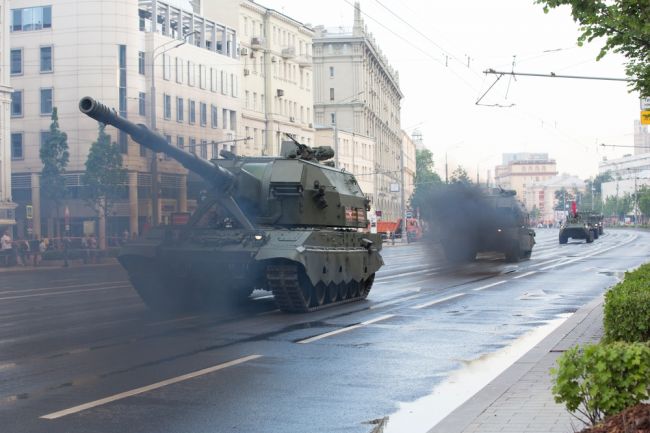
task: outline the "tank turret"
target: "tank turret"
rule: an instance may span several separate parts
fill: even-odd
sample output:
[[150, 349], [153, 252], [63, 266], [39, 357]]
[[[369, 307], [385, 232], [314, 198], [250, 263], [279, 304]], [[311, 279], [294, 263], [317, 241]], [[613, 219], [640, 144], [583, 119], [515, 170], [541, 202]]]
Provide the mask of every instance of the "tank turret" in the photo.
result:
[[244, 157], [222, 150], [220, 157], [209, 161], [169, 144], [163, 136], [141, 124], [134, 124], [91, 97], [83, 97], [79, 103], [80, 110], [89, 117], [128, 133], [133, 140], [152, 151], [164, 153], [201, 177], [207, 184], [208, 194], [185, 225], [153, 227], [146, 236], [126, 245], [118, 257], [143, 300], [152, 308], [173, 311], [202, 308], [249, 295], [256, 288], [272, 291], [279, 307], [287, 312], [304, 312], [323, 307], [366, 298], [374, 280], [374, 273], [384, 264], [380, 255], [381, 239], [377, 234], [359, 232], [368, 226], [369, 201], [361, 190], [354, 174], [323, 164], [335, 154], [329, 146], [311, 148], [290, 137], [283, 145], [283, 157]]

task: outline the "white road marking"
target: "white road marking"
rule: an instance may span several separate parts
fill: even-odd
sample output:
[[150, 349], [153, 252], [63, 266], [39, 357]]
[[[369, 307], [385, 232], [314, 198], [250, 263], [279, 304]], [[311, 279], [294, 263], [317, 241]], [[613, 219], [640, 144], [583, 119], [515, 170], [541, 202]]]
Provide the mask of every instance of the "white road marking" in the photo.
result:
[[50, 420], [55, 419], [109, 403], [140, 394], [166, 386], [207, 374], [256, 359], [262, 357], [262, 355], [251, 355], [210, 367], [190, 373], [131, 390], [120, 393], [104, 398], [63, 410], [41, 416], [40, 418]]
[[114, 286], [104, 287], [82, 290], [74, 290], [59, 292], [46, 293], [42, 293], [27, 295], [14, 296], [4, 297], [0, 297], [0, 301], [5, 300], [10, 300], [28, 298], [34, 297], [49, 296], [55, 296], [59, 295], [72, 294], [97, 291], [113, 289], [120, 288], [131, 288], [127, 285], [122, 285], [120, 286]]
[[419, 294], [415, 294], [409, 296], [389, 301], [378, 302], [378, 303], [371, 306], [367, 309], [373, 310], [374, 309], [381, 308], [386, 306], [404, 302], [413, 299], [421, 297], [421, 295]]
[[427, 269], [422, 269], [414, 271], [407, 272], [395, 275], [386, 276], [384, 277], [380, 277], [375, 280], [376, 282], [378, 281], [383, 282], [387, 280], [390, 280], [407, 276], [418, 274], [420, 274], [426, 271], [431, 271], [431, 269], [435, 269], [439, 270], [439, 268], [429, 268]]
[[476, 288], [472, 289], [475, 291], [479, 291], [487, 289], [507, 282], [507, 280], [502, 280], [493, 283]]
[[125, 284], [129, 281], [116, 281], [114, 282], [88, 283], [82, 284], [63, 286], [55, 286], [38, 288], [26, 289], [21, 289], [4, 291], [0, 292], [0, 295], [4, 295], [14, 293], [23, 293], [39, 291], [50, 290], [65, 289], [83, 287], [87, 287], [104, 285], [111, 284]]
[[437, 304], [466, 295], [466, 293], [461, 293], [453, 295], [447, 297], [431, 301], [412, 307], [414, 309], [422, 309]]
[[557, 264], [541, 268], [541, 270], [547, 270], [552, 269], [559, 266], [572, 263], [599, 254], [601, 254], [610, 250], [621, 247], [630, 243], [637, 239], [639, 235], [636, 235], [628, 240], [619, 244], [592, 252], [589, 254], [579, 257], [566, 261], [558, 263]]
[[559, 257], [561, 258], [556, 258], [552, 260], [549, 260], [544, 262], [532, 264], [529, 266], [532, 267], [541, 266], [558, 261], [563, 260], [566, 258], [564, 257]]
[[301, 340], [296, 343], [301, 344], [306, 344], [322, 339], [332, 336], [351, 331], [358, 328], [381, 321], [394, 317], [394, 314], [387, 314], [376, 318], [343, 328], [333, 331], [322, 334], [302, 340]]
[[511, 279], [517, 279], [526, 277], [537, 273], [537, 271], [530, 271], [523, 274], [514, 277]]

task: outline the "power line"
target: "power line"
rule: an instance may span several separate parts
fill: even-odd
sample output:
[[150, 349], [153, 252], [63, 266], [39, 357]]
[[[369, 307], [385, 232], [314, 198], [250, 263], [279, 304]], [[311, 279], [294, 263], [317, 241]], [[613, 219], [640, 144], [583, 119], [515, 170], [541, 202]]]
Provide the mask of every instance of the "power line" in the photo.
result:
[[566, 75], [555, 74], [554, 72], [550, 72], [549, 74], [533, 73], [507, 72], [500, 71], [496, 71], [490, 68], [484, 71], [485, 74], [503, 75], [518, 76], [530, 76], [534, 77], [555, 78], [582, 79], [595, 80], [618, 81], [631, 82], [637, 80], [629, 78], [622, 78], [602, 77], [588, 76]]

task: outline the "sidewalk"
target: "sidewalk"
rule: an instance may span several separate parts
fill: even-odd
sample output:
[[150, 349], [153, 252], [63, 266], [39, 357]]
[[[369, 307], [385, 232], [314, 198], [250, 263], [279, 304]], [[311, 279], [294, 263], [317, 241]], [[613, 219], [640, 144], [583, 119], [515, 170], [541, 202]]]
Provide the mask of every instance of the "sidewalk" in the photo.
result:
[[551, 334], [480, 391], [436, 425], [427, 433], [493, 433], [500, 432], [533, 433], [571, 433], [580, 431], [585, 427], [567, 412], [564, 406], [555, 403], [551, 391], [551, 383], [550, 368], [556, 366], [556, 360], [563, 352], [577, 344], [581, 345], [598, 342], [603, 334], [603, 295], [576, 312]]
[[[33, 272], [57, 269], [63, 269], [63, 260], [49, 260], [40, 263], [39, 265], [35, 267], [30, 264], [25, 266], [17, 265], [8, 267], [0, 266], [0, 273], [25, 272]], [[117, 259], [112, 257], [102, 258], [101, 263], [92, 263], [84, 264], [82, 260], [74, 259], [69, 260], [69, 268], [84, 268], [108, 266], [114, 265], [118, 263]]]

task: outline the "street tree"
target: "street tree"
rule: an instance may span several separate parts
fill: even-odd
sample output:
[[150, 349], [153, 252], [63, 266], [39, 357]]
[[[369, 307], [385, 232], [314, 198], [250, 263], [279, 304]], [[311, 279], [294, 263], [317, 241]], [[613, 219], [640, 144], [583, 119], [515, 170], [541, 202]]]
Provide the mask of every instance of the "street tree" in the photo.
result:
[[61, 207], [67, 191], [64, 174], [69, 160], [69, 155], [67, 139], [67, 134], [61, 131], [59, 125], [57, 107], [53, 107], [51, 118], [51, 124], [46, 139], [42, 141], [39, 154], [43, 166], [41, 174], [40, 185], [43, 202], [49, 203], [54, 207], [56, 214], [56, 222], [55, 226], [56, 236], [60, 238], [60, 215]]
[[541, 213], [539, 208], [538, 208], [535, 204], [530, 212], [530, 219], [535, 222], [536, 222], [539, 220]]
[[566, 211], [566, 204], [570, 202], [571, 198], [571, 194], [567, 190], [565, 187], [561, 187], [560, 189], [555, 191], [554, 194], [555, 203], [554, 210], [559, 211]]
[[100, 248], [105, 248], [106, 233], [105, 226], [106, 221], [115, 202], [123, 196], [125, 191], [126, 173], [122, 166], [123, 162], [121, 153], [117, 144], [110, 141], [110, 137], [105, 131], [105, 125], [99, 122], [99, 130], [97, 140], [91, 145], [86, 163], [86, 170], [82, 178], [84, 186], [84, 199], [89, 207], [96, 211], [100, 220], [99, 229], [99, 242]]
[[450, 183], [454, 183], [471, 184], [472, 182], [468, 175], [466, 170], [461, 166], [458, 166], [452, 173], [450, 177]]
[[431, 151], [427, 149], [423, 149], [421, 150], [416, 150], [416, 161], [415, 186], [414, 191], [410, 199], [410, 207], [414, 209], [420, 208], [430, 201], [431, 192], [433, 188], [441, 183], [441, 178], [434, 170], [434, 166], [433, 155]]
[[579, 46], [598, 38], [604, 38], [605, 42], [596, 59], [599, 60], [609, 52], [620, 53], [627, 59], [625, 66], [626, 75], [631, 79], [630, 87], [631, 91], [639, 91], [642, 97], [650, 97], [650, 41], [650, 8], [647, 1], [630, 0], [535, 0], [535, 2], [542, 5], [546, 14], [550, 9], [562, 6], [570, 6], [573, 19], [581, 26], [581, 33], [577, 40]]
[[639, 189], [638, 193], [638, 207], [642, 214], [645, 220], [650, 216], [650, 188], [644, 186]]

